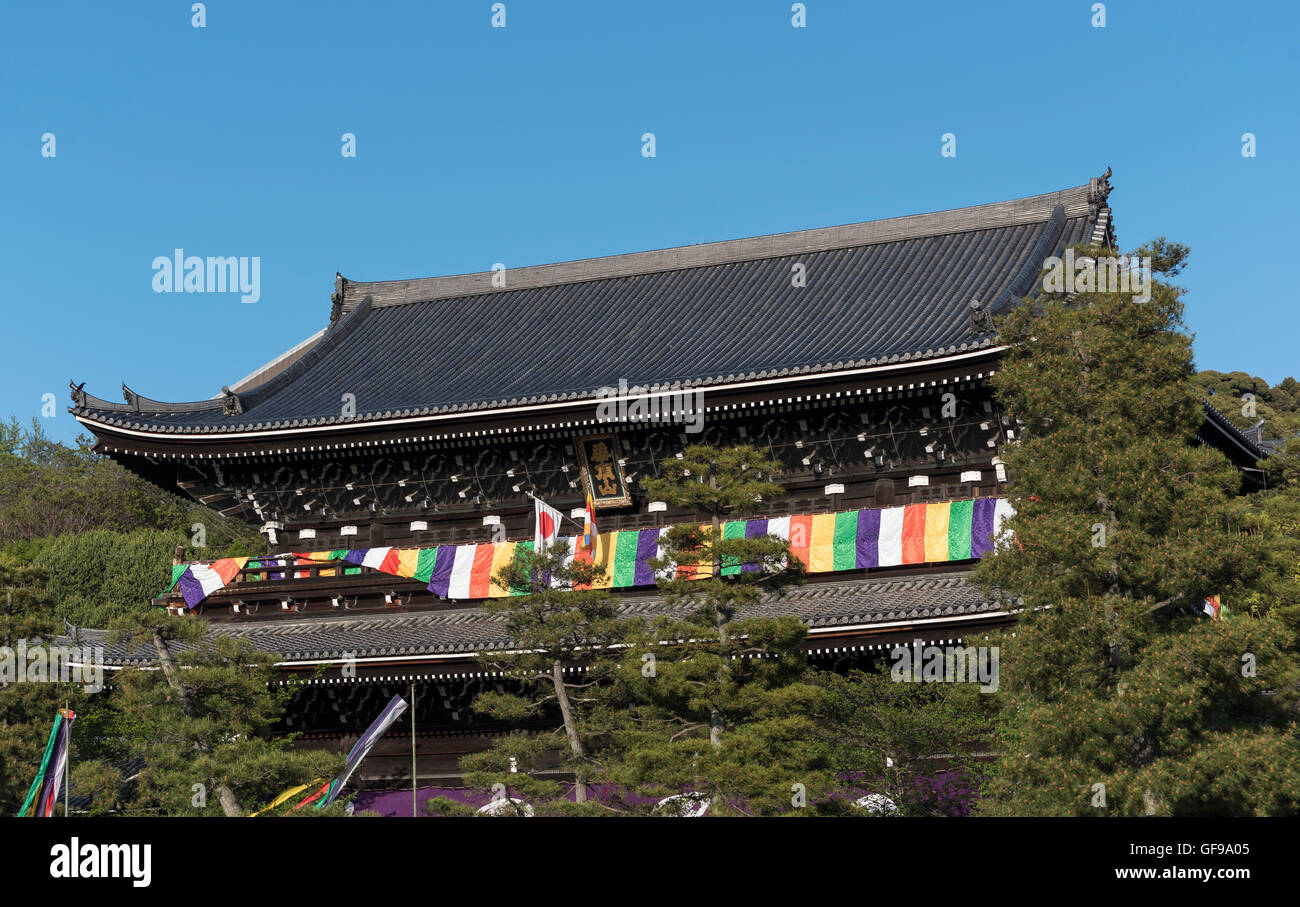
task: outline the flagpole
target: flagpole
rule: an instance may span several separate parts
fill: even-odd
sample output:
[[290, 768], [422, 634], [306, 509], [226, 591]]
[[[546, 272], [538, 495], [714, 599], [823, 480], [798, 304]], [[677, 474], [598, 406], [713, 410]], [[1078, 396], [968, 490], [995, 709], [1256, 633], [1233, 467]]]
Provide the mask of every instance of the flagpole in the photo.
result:
[[[65, 722], [67, 722], [67, 734], [64, 773], [64, 792], [65, 818], [69, 817], [69, 780], [71, 749], [71, 723], [65, 718]], [[65, 711], [68, 711], [68, 702], [65, 698]]]
[[411, 745], [412, 767], [412, 817], [418, 817], [418, 796], [417, 792], [418, 784], [417, 777], [415, 708], [416, 696], [414, 679], [410, 683], [411, 711]]

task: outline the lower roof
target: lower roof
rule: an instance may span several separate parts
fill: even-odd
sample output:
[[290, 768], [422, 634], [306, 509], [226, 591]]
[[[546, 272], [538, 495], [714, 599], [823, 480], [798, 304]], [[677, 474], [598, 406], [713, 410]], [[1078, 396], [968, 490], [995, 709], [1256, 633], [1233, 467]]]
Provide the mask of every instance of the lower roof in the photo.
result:
[[[210, 634], [245, 639], [257, 649], [278, 654], [286, 662], [393, 657], [463, 655], [509, 648], [512, 642], [505, 631], [505, 617], [479, 608], [463, 608], [416, 614], [397, 614], [360, 618], [327, 617], [211, 625]], [[795, 616], [815, 631], [841, 627], [996, 614], [1004, 608], [986, 597], [971, 583], [969, 570], [898, 579], [859, 579], [797, 586], [741, 612], [741, 617]], [[151, 646], [109, 645], [107, 630], [82, 630], [60, 641], [65, 645], [104, 645], [106, 665], [146, 665], [156, 660]], [[626, 618], [680, 615], [685, 612], [670, 606], [659, 596], [625, 599], [619, 609]], [[172, 643], [179, 650], [190, 646]]]

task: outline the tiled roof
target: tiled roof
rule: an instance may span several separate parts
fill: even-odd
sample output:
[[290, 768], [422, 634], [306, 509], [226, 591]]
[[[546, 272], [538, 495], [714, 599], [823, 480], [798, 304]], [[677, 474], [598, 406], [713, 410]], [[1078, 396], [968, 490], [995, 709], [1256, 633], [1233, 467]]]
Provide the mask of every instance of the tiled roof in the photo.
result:
[[[505, 273], [505, 288], [493, 288], [492, 273], [404, 281], [354, 282], [338, 278], [331, 324], [317, 339], [304, 343], [236, 387], [238, 413], [226, 416], [220, 396], [193, 404], [162, 404], [124, 389], [129, 402], [119, 405], [74, 391], [74, 414], [109, 425], [161, 433], [219, 433], [339, 425], [589, 398], [625, 379], [631, 387], [714, 387], [742, 381], [920, 361], [989, 347], [994, 337], [971, 331], [971, 300], [992, 311], [1029, 292], [1045, 258], [1072, 244], [1109, 234], [1108, 183], [1094, 179], [1089, 185], [1008, 202], [843, 226], [518, 269]], [[342, 416], [339, 403], [344, 393], [356, 394], [356, 416]], [[547, 366], [539, 369], [530, 351], [548, 351]], [[797, 264], [804, 267], [806, 286], [792, 279]]]
[[1270, 451], [1261, 446], [1260, 440], [1256, 436], [1248, 435], [1240, 429], [1224, 414], [1208, 402], [1204, 402], [1204, 408], [1207, 422], [1211, 423], [1240, 446], [1246, 455], [1257, 461], [1265, 458], [1269, 455]]
[[[399, 614], [359, 618], [326, 617], [246, 623], [213, 623], [210, 630], [216, 634], [245, 638], [258, 649], [278, 654], [288, 661], [338, 658], [349, 652], [357, 658], [465, 653], [509, 647], [503, 616], [476, 607], [416, 614]], [[1000, 609], [967, 581], [969, 573], [963, 572], [904, 579], [867, 579], [810, 584], [787, 590], [784, 596], [766, 600], [740, 616], [796, 616], [814, 629], [896, 621], [993, 613]], [[674, 612], [661, 597], [625, 599], [621, 610], [626, 617], [650, 617]], [[146, 664], [154, 659], [152, 649], [144, 645], [128, 651], [124, 645], [108, 646], [105, 657], [108, 664]], [[107, 644], [107, 631], [82, 629], [79, 638], [79, 645]]]

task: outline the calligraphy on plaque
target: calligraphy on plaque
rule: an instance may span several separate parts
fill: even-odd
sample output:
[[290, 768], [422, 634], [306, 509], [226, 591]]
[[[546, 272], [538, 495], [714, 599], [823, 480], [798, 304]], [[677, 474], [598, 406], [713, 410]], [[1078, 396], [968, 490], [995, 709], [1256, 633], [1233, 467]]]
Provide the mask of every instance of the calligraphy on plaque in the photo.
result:
[[575, 447], [578, 452], [581, 467], [594, 504], [597, 509], [627, 506], [631, 504], [631, 494], [619, 463], [620, 450], [617, 437], [611, 434], [587, 436], [575, 438]]

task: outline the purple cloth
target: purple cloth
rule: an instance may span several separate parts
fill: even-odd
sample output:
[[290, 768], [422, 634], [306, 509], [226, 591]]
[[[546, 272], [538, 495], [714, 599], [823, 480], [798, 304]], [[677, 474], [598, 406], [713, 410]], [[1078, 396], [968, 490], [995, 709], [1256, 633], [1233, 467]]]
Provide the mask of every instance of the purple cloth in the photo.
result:
[[996, 498], [981, 498], [975, 500], [972, 515], [971, 542], [971, 558], [979, 558], [992, 550], [993, 521], [996, 504]]
[[654, 573], [647, 561], [651, 558], [656, 557], [658, 552], [658, 541], [661, 530], [657, 529], [649, 529], [639, 531], [634, 576], [634, 585], [638, 586], [653, 585], [655, 581]]
[[[284, 559], [276, 557], [262, 560], [262, 567], [281, 567], [285, 565]], [[268, 580], [281, 580], [285, 578], [284, 572], [268, 572]]]
[[881, 510], [877, 509], [859, 510], [856, 545], [856, 568], [861, 569], [879, 567], [879, 562], [878, 546]]
[[448, 598], [449, 584], [455, 559], [455, 546], [439, 546], [435, 558], [435, 566], [427, 590], [443, 598]]
[[199, 582], [188, 569], [178, 580], [177, 586], [186, 602], [188, 608], [193, 608], [207, 596]]
[[[765, 518], [747, 520], [745, 528], [745, 538], [748, 539], [765, 537], [768, 533], [768, 520]], [[754, 572], [759, 569], [759, 565], [755, 563], [742, 564], [742, 572]]]

